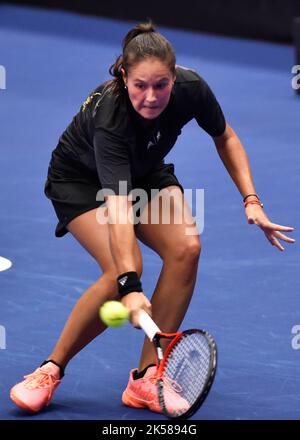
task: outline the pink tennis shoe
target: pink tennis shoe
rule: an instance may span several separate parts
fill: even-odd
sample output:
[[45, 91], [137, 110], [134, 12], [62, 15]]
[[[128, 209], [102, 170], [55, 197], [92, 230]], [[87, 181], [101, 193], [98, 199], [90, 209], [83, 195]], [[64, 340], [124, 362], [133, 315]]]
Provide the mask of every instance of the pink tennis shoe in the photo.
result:
[[[157, 372], [157, 366], [153, 366], [148, 368], [145, 374], [142, 378], [134, 380], [133, 378], [133, 374], [135, 370], [131, 370], [128, 384], [122, 396], [122, 400], [125, 405], [135, 408], [147, 408], [154, 412], [162, 413], [162, 411], [158, 400], [156, 380]], [[189, 403], [184, 398], [180, 396], [178, 388], [166, 385], [164, 397], [167, 408], [172, 412], [186, 412], [190, 407]]]
[[60, 383], [60, 368], [52, 362], [49, 362], [38, 368], [31, 374], [24, 376], [25, 380], [15, 385], [10, 392], [10, 397], [19, 408], [33, 413], [38, 412], [50, 403], [50, 401], [55, 390]]
[[[48, 363], [38, 368], [31, 374], [24, 376], [25, 380], [17, 384], [11, 389], [10, 396], [14, 403], [23, 410], [34, 413], [41, 411], [45, 406], [49, 405], [54, 392], [57, 387], [60, 383], [60, 368], [52, 362]], [[151, 366], [146, 371], [145, 375], [141, 378], [134, 380], [133, 377], [135, 370], [131, 370], [128, 384], [122, 396], [122, 400], [125, 405], [135, 408], [147, 408], [154, 412], [162, 413], [158, 400], [156, 382], [157, 370], [157, 366]], [[167, 407], [174, 412], [184, 412], [189, 409], [189, 405], [187, 401], [180, 396], [180, 392], [177, 387], [167, 386], [165, 392], [165, 399]]]

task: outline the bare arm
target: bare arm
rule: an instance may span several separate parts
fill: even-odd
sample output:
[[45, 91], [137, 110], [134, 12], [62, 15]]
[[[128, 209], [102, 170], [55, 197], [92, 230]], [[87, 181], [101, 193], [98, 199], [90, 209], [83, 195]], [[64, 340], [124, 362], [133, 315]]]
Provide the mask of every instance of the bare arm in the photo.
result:
[[[218, 137], [215, 137], [214, 140], [218, 153], [229, 174], [237, 187], [243, 198], [249, 194], [256, 194], [256, 192], [252, 176], [248, 159], [245, 151], [238, 137], [232, 128], [227, 124], [224, 134]], [[283, 234], [282, 232], [292, 232], [294, 228], [271, 223], [263, 209], [259, 204], [249, 204], [245, 209], [245, 213], [249, 224], [255, 224], [261, 228], [264, 232], [266, 237], [272, 245], [276, 246], [280, 250], [285, 250], [278, 239], [280, 239], [288, 243], [294, 243], [295, 240]], [[246, 199], [249, 201], [255, 201], [256, 197], [251, 197]]]
[[[134, 256], [134, 250], [136, 247], [136, 237], [134, 232], [132, 203], [128, 201], [128, 196], [108, 196], [106, 199], [106, 204], [108, 208], [109, 226], [109, 232], [110, 246], [116, 267], [118, 275], [131, 271], [137, 272], [136, 259]], [[140, 309], [144, 309], [151, 315], [151, 304], [147, 297], [141, 292], [131, 292], [122, 298], [122, 303], [129, 309], [131, 320], [134, 326], [138, 327], [137, 317]]]
[[134, 250], [136, 243], [136, 237], [134, 231], [132, 205], [128, 200], [127, 196], [108, 196], [106, 200], [106, 204], [108, 208], [109, 222], [110, 245], [114, 260], [119, 274], [129, 271], [137, 271], [136, 260], [134, 257]]
[[241, 194], [243, 198], [249, 194], [257, 193], [256, 192], [251, 173], [249, 162], [245, 151], [238, 137], [232, 128], [227, 124], [224, 134], [218, 137], [215, 137], [214, 140], [218, 153], [226, 168]]

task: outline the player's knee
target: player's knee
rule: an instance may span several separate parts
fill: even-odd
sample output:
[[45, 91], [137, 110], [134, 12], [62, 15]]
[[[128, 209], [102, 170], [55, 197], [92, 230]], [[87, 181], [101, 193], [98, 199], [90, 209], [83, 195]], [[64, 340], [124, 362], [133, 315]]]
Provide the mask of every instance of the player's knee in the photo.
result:
[[107, 296], [106, 300], [111, 299], [112, 299], [117, 296], [117, 280], [116, 282], [117, 275], [111, 272], [103, 272], [103, 273], [94, 283], [92, 287], [94, 290], [96, 294], [100, 294], [101, 297], [105, 296], [106, 297]]
[[[108, 283], [112, 285], [110, 286], [117, 286], [117, 278], [118, 278], [120, 274], [117, 269], [116, 267], [112, 268], [112, 269], [104, 271], [102, 275], [98, 280], [97, 283], [103, 283], [103, 281], [107, 282]], [[142, 273], [142, 263], [140, 262], [136, 262], [136, 271], [139, 277], [141, 277]]]
[[189, 237], [191, 238], [187, 239], [183, 246], [183, 248], [181, 251], [181, 257], [190, 264], [190, 263], [197, 262], [200, 256], [201, 250], [200, 240], [196, 237]]
[[182, 264], [186, 264], [190, 266], [198, 261], [201, 251], [201, 247], [200, 240], [196, 237], [187, 237], [184, 241], [180, 243], [176, 243], [175, 247], [169, 252], [166, 253], [166, 258], [171, 258]]
[[201, 249], [201, 244], [199, 238], [196, 237], [195, 236], [191, 245], [191, 251], [192, 255], [193, 255], [198, 259], [200, 257]]
[[117, 280], [118, 274], [117, 270], [112, 270], [108, 271], [104, 271], [102, 275], [99, 279], [98, 282], [100, 283], [104, 281], [109, 284], [117, 286]]

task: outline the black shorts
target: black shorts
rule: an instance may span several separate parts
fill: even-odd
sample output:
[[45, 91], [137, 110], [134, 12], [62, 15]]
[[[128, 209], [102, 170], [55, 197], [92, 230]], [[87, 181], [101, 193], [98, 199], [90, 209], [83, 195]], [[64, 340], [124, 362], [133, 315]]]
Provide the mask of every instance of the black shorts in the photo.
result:
[[[59, 221], [56, 227], [55, 236], [60, 237], [64, 236], [68, 231], [66, 227], [69, 222], [78, 216], [88, 211], [100, 207], [104, 202], [96, 200], [97, 192], [102, 188], [98, 177], [89, 175], [89, 176], [79, 173], [68, 177], [63, 173], [50, 166], [48, 173], [48, 177], [45, 186], [45, 194], [52, 202]], [[177, 186], [184, 192], [183, 188], [174, 173], [174, 166], [171, 162], [170, 164], [161, 164], [153, 171], [136, 182], [134, 187], [143, 189], [147, 192], [148, 200], [151, 200], [151, 189], [155, 189], [160, 190], [169, 186], [173, 185]]]

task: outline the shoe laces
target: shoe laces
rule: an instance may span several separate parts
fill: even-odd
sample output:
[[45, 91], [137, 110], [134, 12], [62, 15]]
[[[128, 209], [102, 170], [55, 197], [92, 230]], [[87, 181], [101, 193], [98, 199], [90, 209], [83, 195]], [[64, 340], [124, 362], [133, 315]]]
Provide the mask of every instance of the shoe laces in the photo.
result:
[[24, 376], [25, 381], [24, 385], [27, 389], [44, 388], [50, 387], [54, 385], [57, 381], [57, 379], [48, 371], [44, 369], [40, 368], [37, 369], [37, 370], [32, 373], [28, 375]]

